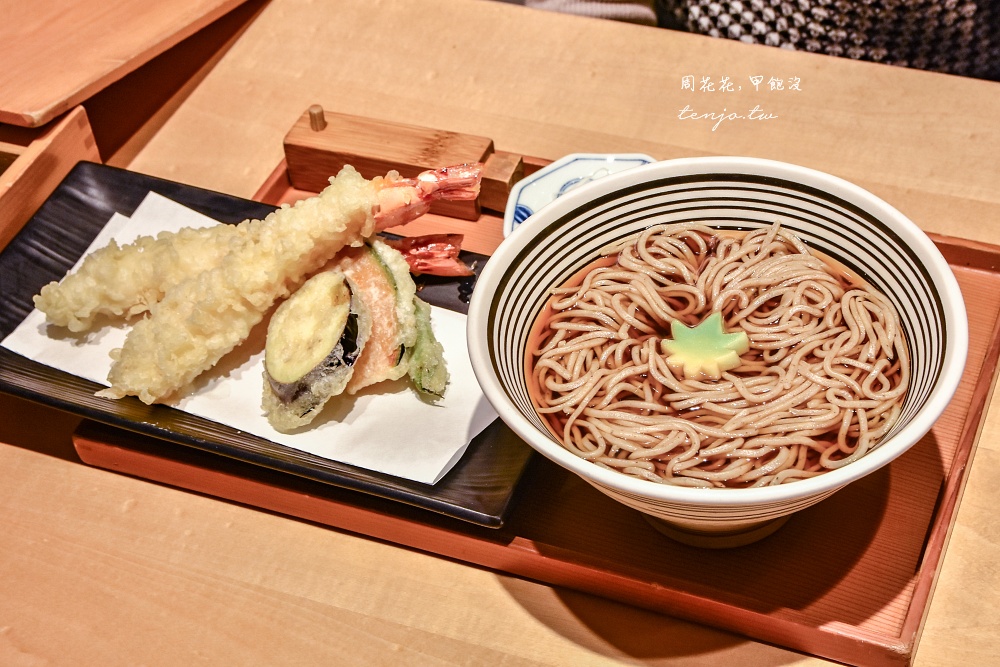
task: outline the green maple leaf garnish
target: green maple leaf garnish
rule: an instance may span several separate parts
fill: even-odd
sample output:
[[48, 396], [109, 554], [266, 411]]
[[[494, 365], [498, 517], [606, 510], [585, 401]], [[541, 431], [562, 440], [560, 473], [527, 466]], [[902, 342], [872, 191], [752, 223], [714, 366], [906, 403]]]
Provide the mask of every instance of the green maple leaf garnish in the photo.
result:
[[673, 339], [664, 339], [661, 343], [664, 354], [670, 354], [666, 361], [675, 372], [680, 371], [689, 379], [719, 379], [723, 372], [734, 369], [741, 364], [740, 355], [749, 350], [749, 339], [745, 332], [725, 333], [721, 312], [715, 312], [692, 329], [677, 320], [671, 321], [671, 332]]

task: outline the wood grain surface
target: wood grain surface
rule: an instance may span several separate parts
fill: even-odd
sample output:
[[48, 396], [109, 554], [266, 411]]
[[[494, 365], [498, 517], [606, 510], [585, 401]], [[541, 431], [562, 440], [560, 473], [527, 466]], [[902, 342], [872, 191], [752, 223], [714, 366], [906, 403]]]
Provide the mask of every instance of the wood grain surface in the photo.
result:
[[31, 2], [4, 2], [0, 25], [0, 98], [0, 122], [27, 127], [41, 126], [147, 62], [241, 4], [242, 0], [168, 0], [153, 2], [142, 0], [89, 0], [70, 2], [58, 0], [35, 0]]

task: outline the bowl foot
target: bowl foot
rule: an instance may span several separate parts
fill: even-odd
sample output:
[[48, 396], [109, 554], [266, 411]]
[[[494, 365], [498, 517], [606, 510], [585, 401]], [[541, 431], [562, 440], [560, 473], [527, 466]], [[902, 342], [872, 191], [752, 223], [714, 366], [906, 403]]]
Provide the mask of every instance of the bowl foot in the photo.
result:
[[785, 516], [732, 529], [715, 531], [707, 530], [701, 530], [679, 526], [659, 518], [644, 514], [644, 518], [660, 533], [676, 541], [686, 545], [702, 548], [721, 549], [739, 547], [754, 543], [774, 533], [790, 518]]

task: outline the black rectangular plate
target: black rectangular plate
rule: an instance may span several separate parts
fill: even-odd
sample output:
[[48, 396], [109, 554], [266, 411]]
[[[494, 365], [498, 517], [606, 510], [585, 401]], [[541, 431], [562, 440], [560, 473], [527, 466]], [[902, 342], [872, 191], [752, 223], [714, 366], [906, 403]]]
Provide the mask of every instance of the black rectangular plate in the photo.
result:
[[[290, 448], [164, 405], [146, 405], [132, 397], [116, 401], [94, 397], [101, 385], [37, 363], [0, 347], [0, 390], [128, 431], [152, 437], [233, 460], [402, 503], [487, 527], [501, 527], [511, 506], [515, 488], [532, 454], [530, 449], [498, 419], [472, 440], [460, 461], [435, 485], [428, 485], [354, 467]], [[224, 223], [235, 224], [249, 218], [261, 219], [274, 210], [272, 206], [99, 164], [83, 162], [79, 162], [22, 230], [0, 254], [0, 339], [8, 336], [33, 309], [32, 297], [48, 282], [61, 279], [79, 259], [115, 211], [129, 217], [150, 190]], [[434, 305], [465, 313], [476, 276], [458, 279], [430, 278], [418, 279], [421, 298]], [[488, 257], [465, 252], [462, 258], [480, 270]], [[435, 437], [433, 433], [415, 435], [415, 439]]]

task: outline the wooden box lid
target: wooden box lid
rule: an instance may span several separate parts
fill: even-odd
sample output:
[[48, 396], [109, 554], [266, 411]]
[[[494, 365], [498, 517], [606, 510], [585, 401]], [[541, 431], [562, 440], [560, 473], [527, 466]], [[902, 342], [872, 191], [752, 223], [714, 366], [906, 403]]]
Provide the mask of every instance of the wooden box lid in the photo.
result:
[[241, 4], [245, 0], [100, 0], [82, 0], [71, 2], [60, 0], [37, 0], [33, 2], [9, 3], [0, 22], [0, 61], [6, 65], [0, 69], [0, 122], [25, 127], [41, 126], [211, 23]]

